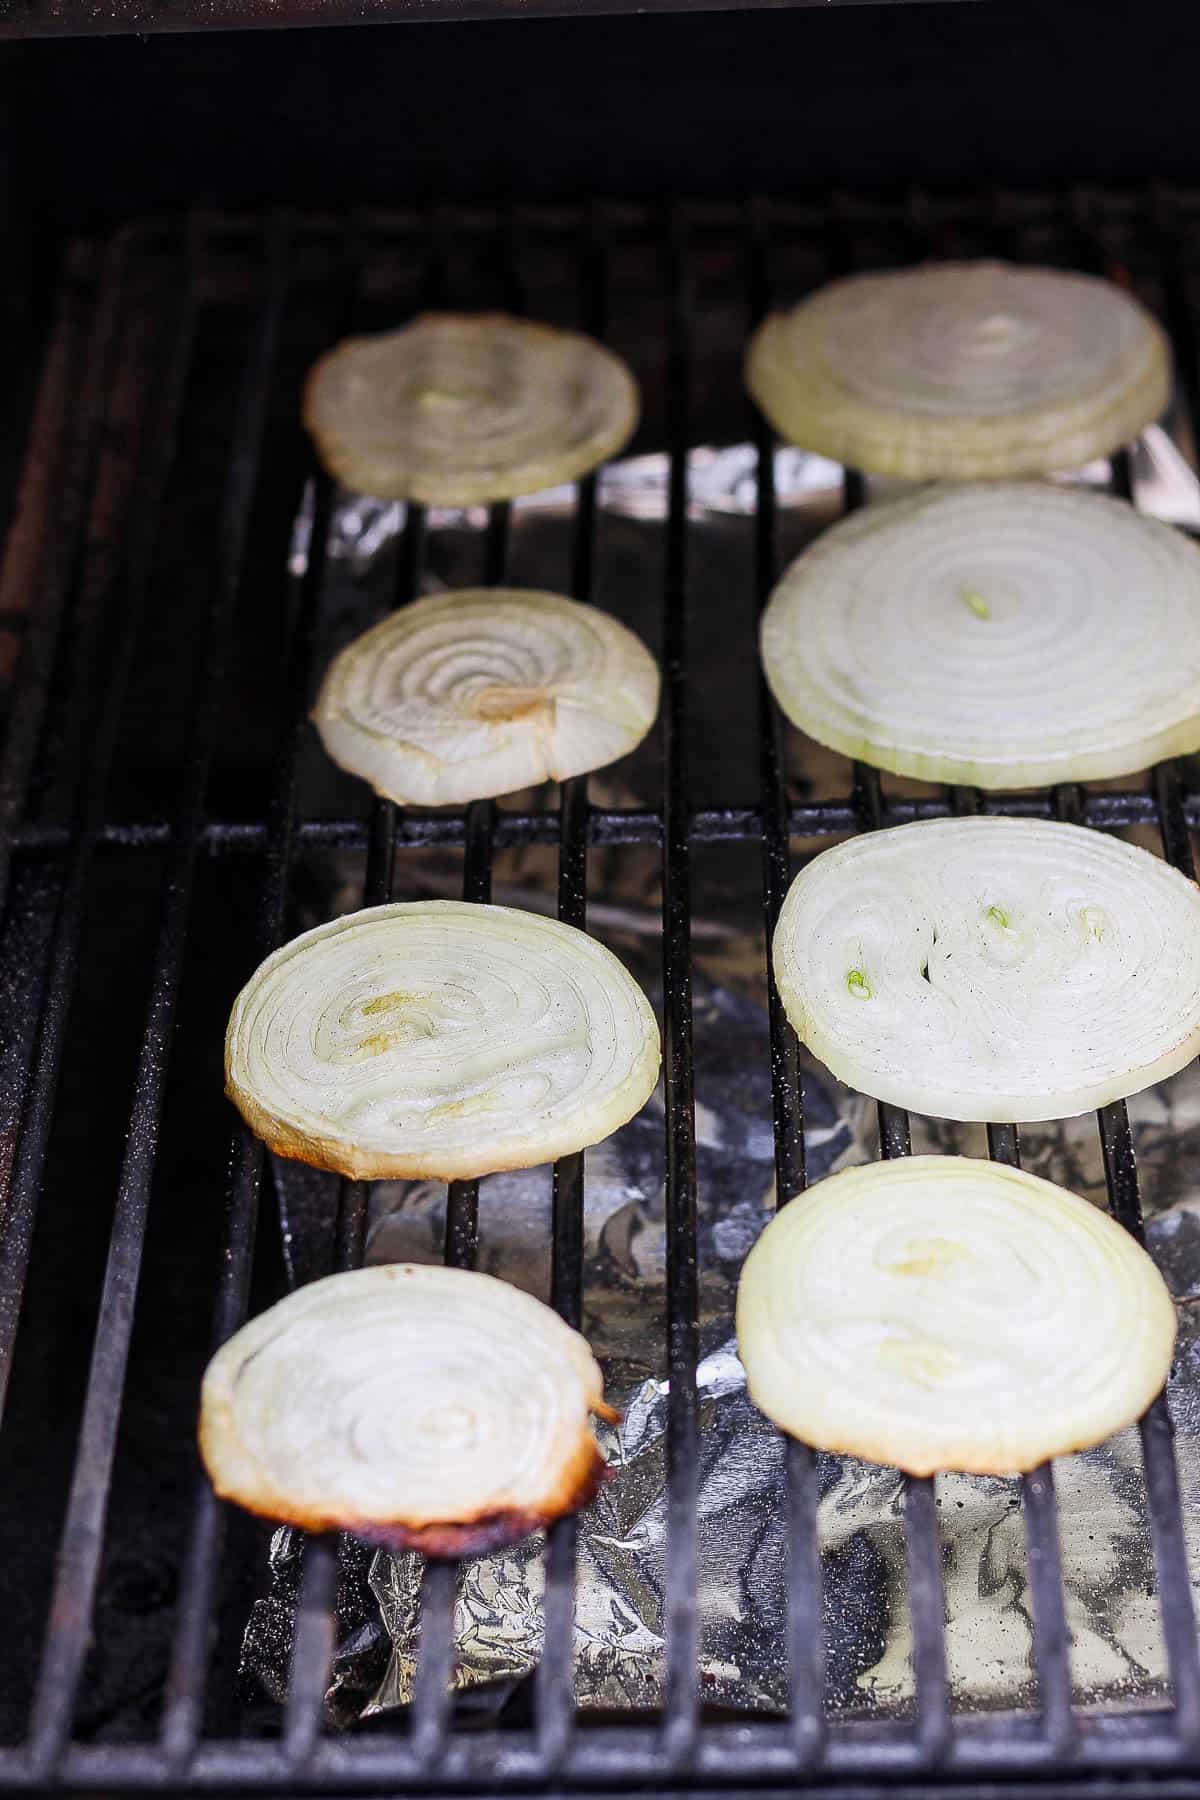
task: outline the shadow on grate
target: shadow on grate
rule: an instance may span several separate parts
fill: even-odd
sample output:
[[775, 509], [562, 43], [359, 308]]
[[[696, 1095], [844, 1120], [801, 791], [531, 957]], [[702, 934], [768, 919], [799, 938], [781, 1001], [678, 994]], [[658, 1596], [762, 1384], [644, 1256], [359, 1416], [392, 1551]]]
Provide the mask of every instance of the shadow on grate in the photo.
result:
[[[692, 848], [732, 841], [760, 850], [766, 942], [788, 887], [791, 842], [976, 809], [1157, 829], [1165, 854], [1189, 875], [1200, 797], [1173, 766], [1127, 788], [985, 797], [970, 791], [891, 795], [866, 767], [834, 797], [788, 792], [779, 721], [758, 679], [758, 793], [721, 805], [690, 784], [690, 449], [751, 435], [758, 455], [752, 504], [757, 596], [763, 603], [776, 576], [780, 510], [772, 442], [761, 420], [723, 416], [698, 345], [711, 282], [736, 270], [742, 334], [772, 303], [847, 267], [990, 250], [1109, 269], [1145, 289], [1171, 326], [1189, 416], [1198, 398], [1192, 295], [1200, 264], [1200, 198], [1164, 193], [994, 196], [888, 206], [754, 203], [743, 211], [679, 207], [665, 219], [621, 206], [508, 215], [209, 218], [140, 227], [71, 260], [33, 432], [28, 484], [3, 583], [33, 596], [0, 772], [0, 940], [14, 1023], [0, 1058], [0, 1400], [17, 1488], [37, 1384], [54, 1356], [55, 1239], [78, 1224], [57, 1172], [80, 1010], [104, 1001], [103, 924], [126, 886], [145, 915], [143, 948], [120, 966], [144, 1010], [113, 1075], [129, 1104], [95, 1155], [99, 1198], [68, 1321], [79, 1349], [51, 1410], [72, 1422], [49, 1463], [62, 1495], [47, 1505], [47, 1553], [27, 1584], [21, 1717], [0, 1754], [0, 1784], [349, 1791], [759, 1785], [990, 1776], [1024, 1782], [1131, 1769], [1200, 1777], [1200, 1665], [1170, 1417], [1161, 1399], [1140, 1426], [1172, 1705], [1154, 1710], [1073, 1710], [1054, 1480], [1048, 1466], [1021, 1481], [1037, 1661], [1038, 1707], [1019, 1714], [960, 1716], [950, 1707], [939, 1530], [933, 1482], [909, 1480], [904, 1501], [916, 1700], [912, 1719], [857, 1724], [825, 1717], [816, 1458], [800, 1444], [788, 1452], [790, 1716], [721, 1720], [701, 1708], [697, 1679], [698, 1287], [692, 989]], [[663, 1708], [614, 1726], [575, 1712], [571, 1667], [576, 1525], [562, 1521], [546, 1543], [545, 1644], [526, 1725], [460, 1732], [451, 1705], [453, 1569], [427, 1569], [412, 1716], [386, 1731], [335, 1736], [323, 1729], [338, 1570], [336, 1542], [307, 1544], [286, 1699], [274, 1736], [243, 1735], [230, 1650], [263, 1541], [240, 1532], [199, 1476], [189, 1444], [165, 1449], [176, 1505], [163, 1538], [171, 1598], [142, 1726], [106, 1739], [89, 1699], [110, 1624], [106, 1551], [128, 1487], [124, 1398], [132, 1356], [172, 1360], [169, 1317], [137, 1284], [174, 1181], [204, 1215], [158, 1243], [184, 1260], [182, 1310], [211, 1318], [184, 1353], [168, 1417], [187, 1416], [208, 1340], [228, 1337], [272, 1280], [261, 1147], [219, 1107], [219, 1040], [205, 1037], [197, 1077], [213, 1087], [195, 1122], [229, 1146], [223, 1209], [202, 1208], [208, 1169], [190, 1175], [168, 1143], [173, 1069], [188, 1054], [197, 983], [224, 994], [287, 932], [296, 877], [309, 856], [353, 852], [365, 871], [356, 905], [387, 899], [403, 852], [461, 849], [464, 897], [490, 896], [494, 850], [558, 845], [558, 916], [587, 924], [589, 851], [643, 844], [661, 856], [669, 1408]], [[639, 366], [648, 404], [640, 445], [666, 455], [660, 624], [664, 682], [661, 788], [653, 805], [593, 805], [586, 777], [565, 784], [554, 812], [478, 803], [462, 815], [403, 813], [382, 800], [354, 817], [306, 813], [301, 774], [336, 496], [301, 441], [294, 401], [304, 362], [342, 329], [449, 301], [538, 309], [553, 266], [565, 317], [603, 335], [614, 281], [629, 282], [656, 328]], [[767, 971], [777, 1195], [786, 1202], [805, 1184], [805, 1128], [797, 1047]], [[582, 1318], [583, 1156], [553, 1170], [551, 1300], [571, 1323]], [[1140, 1235], [1141, 1207], [1128, 1113], [1118, 1103], [1098, 1116], [1113, 1215]], [[574, 495], [569, 588], [589, 598], [604, 513], [595, 477]], [[412, 507], [398, 537], [391, 602], [401, 606], [421, 588], [438, 523]], [[478, 1183], [458, 1182], [446, 1201], [445, 1260], [471, 1267], [480, 1240]], [[361, 1262], [370, 1200], [363, 1183], [339, 1184], [335, 1266]], [[479, 564], [489, 584], [507, 577], [513, 511], [500, 505], [479, 526]], [[233, 916], [235, 949], [188, 975], [212, 904]], [[909, 1152], [909, 1120], [880, 1107], [881, 1153]], [[173, 674], [148, 697], [138, 669], [149, 644]], [[212, 371], [237, 356], [242, 376], [227, 416]], [[1019, 1159], [1016, 1129], [990, 1129], [991, 1155]], [[1127, 454], [1110, 471], [1115, 492], [1137, 493]], [[866, 484], [847, 470], [841, 503], [863, 504]], [[203, 473], [212, 506], [188, 498]]]

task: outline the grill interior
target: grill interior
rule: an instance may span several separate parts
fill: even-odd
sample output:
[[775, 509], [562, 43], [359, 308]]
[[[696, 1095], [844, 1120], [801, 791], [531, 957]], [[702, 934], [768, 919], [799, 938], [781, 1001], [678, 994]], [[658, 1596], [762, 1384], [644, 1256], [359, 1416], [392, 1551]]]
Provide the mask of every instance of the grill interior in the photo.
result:
[[[939, 202], [640, 207], [152, 222], [69, 253], [0, 582], [0, 614], [22, 638], [0, 777], [0, 976], [8, 1001], [0, 1070], [0, 1405], [5, 1405], [3, 1523], [16, 1577], [5, 1648], [0, 1784], [355, 1791], [758, 1785], [993, 1776], [1026, 1780], [1132, 1769], [1200, 1773], [1200, 1661], [1170, 1416], [1161, 1399], [1140, 1425], [1170, 1699], [1164, 1706], [1073, 1708], [1054, 1480], [1047, 1467], [1020, 1482], [1037, 1659], [1036, 1701], [1025, 1711], [962, 1714], [950, 1703], [936, 1485], [906, 1481], [904, 1511], [916, 1702], [906, 1719], [831, 1720], [824, 1704], [817, 1458], [788, 1447], [790, 1714], [722, 1717], [698, 1693], [697, 1368], [700, 1345], [692, 952], [693, 911], [722, 856], [759, 862], [777, 1195], [804, 1187], [806, 1150], [798, 1050], [768, 977], [764, 951], [791, 874], [791, 844], [957, 811], [1006, 811], [1157, 831], [1165, 855], [1189, 875], [1200, 794], [1174, 764], [1132, 783], [999, 798], [890, 782], [859, 766], [828, 788], [785, 766], [782, 734], [756, 670], [751, 624], [784, 558], [770, 438], [739, 393], [740, 346], [754, 317], [835, 273], [933, 255], [994, 253], [1108, 271], [1147, 298], [1175, 336], [1183, 444], [1196, 417], [1200, 194], [1167, 191], [983, 195]], [[499, 1723], [464, 1731], [448, 1703], [454, 1570], [427, 1568], [414, 1704], [371, 1730], [334, 1734], [323, 1725], [340, 1557], [333, 1540], [307, 1544], [286, 1703], [248, 1706], [235, 1678], [241, 1627], [263, 1579], [264, 1530], [214, 1502], [189, 1438], [206, 1349], [280, 1291], [296, 1246], [281, 1242], [268, 1166], [220, 1099], [220, 1042], [229, 999], [256, 961], [329, 897], [321, 869], [352, 870], [357, 905], [402, 891], [411, 859], [458, 856], [464, 897], [489, 898], [495, 858], [530, 845], [556, 849], [558, 916], [583, 926], [614, 858], [660, 857], [668, 1435], [663, 1704], [656, 1714], [576, 1715], [571, 1680], [576, 1526], [564, 1521], [547, 1538], [544, 1654], [529, 1690]], [[666, 454], [664, 515], [638, 580], [655, 583], [664, 692], [658, 747], [641, 766], [647, 792], [609, 802], [598, 780], [571, 780], [545, 809], [478, 802], [463, 815], [404, 813], [348, 784], [321, 790], [306, 718], [328, 628], [331, 486], [311, 464], [295, 412], [303, 369], [335, 335], [443, 305], [504, 305], [603, 334], [634, 361], [647, 401], [638, 449]], [[690, 453], [752, 438], [758, 457], [741, 607], [731, 603], [730, 681], [750, 785], [733, 793], [711, 742], [716, 701], [691, 681], [697, 536]], [[409, 510], [385, 558], [394, 605], [418, 592], [450, 531], [488, 583], [521, 577], [514, 510], [500, 505], [464, 525]], [[583, 1320], [583, 1156], [553, 1170], [551, 1301], [574, 1324]], [[594, 477], [578, 487], [559, 586], [589, 599], [614, 531]], [[1121, 1102], [1097, 1116], [1111, 1211], [1139, 1238], [1143, 1223], [1130, 1120]], [[347, 1181], [309, 1273], [362, 1260], [370, 1194]], [[477, 1182], [457, 1182], [445, 1201], [445, 1259], [469, 1267], [489, 1226]], [[908, 1153], [908, 1117], [879, 1107], [880, 1154]], [[1111, 466], [1114, 490], [1138, 498], [1138, 460], [1126, 451]], [[991, 1127], [990, 1154], [1016, 1161], [1017, 1131]], [[839, 504], [864, 504], [867, 483], [845, 470]]]

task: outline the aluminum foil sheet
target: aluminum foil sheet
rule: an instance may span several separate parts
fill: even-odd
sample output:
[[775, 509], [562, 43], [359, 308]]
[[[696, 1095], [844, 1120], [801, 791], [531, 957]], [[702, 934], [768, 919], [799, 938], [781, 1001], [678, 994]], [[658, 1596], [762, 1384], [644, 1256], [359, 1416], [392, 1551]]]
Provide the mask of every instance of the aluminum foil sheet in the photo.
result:
[[[732, 1330], [740, 1263], [773, 1211], [773, 1141], [759, 861], [756, 845], [697, 845], [693, 870], [698, 1236], [701, 1306], [699, 1521], [699, 1680], [706, 1705], [755, 1713], [787, 1709], [785, 1443], [748, 1401]], [[636, 1120], [586, 1156], [585, 1328], [625, 1422], [600, 1434], [614, 1475], [579, 1521], [574, 1673], [579, 1706], [607, 1711], [655, 1706], [662, 1699], [665, 1442], [665, 1247], [662, 1091]], [[1145, 1707], [1165, 1700], [1165, 1670], [1138, 1437], [1135, 1429], [1055, 1465], [1076, 1704]], [[693, 790], [706, 804], [743, 801], [756, 792], [752, 554], [753, 452], [737, 448], [692, 453]], [[823, 1456], [818, 1459], [828, 1711], [835, 1717], [901, 1717], [913, 1704], [901, 1484], [895, 1470]], [[939, 1477], [951, 1697], [959, 1710], [1024, 1707], [1037, 1701], [1019, 1483], [1004, 1478]], [[1180, 1305], [1180, 1341], [1170, 1392], [1194, 1580], [1200, 1565], [1200, 1077], [1195, 1068], [1130, 1103], [1151, 1247]], [[345, 1553], [329, 1717], [343, 1724], [406, 1704], [412, 1692], [420, 1610], [421, 1559], [348, 1547]], [[542, 1650], [542, 1539], [463, 1564], [457, 1600], [455, 1682], [462, 1705], [486, 1717], [521, 1705]], [[656, 644], [666, 463], [647, 456], [605, 472], [597, 598]], [[589, 924], [661, 1001], [658, 852], [627, 846], [591, 852]], [[347, 497], [337, 513], [326, 609], [329, 651], [385, 608], [401, 509]], [[497, 1175], [481, 1183], [479, 1267], [544, 1297], [549, 1288], [550, 1170]], [[807, 1060], [803, 1072], [809, 1181], [879, 1154], [874, 1107]], [[300, 1544], [283, 1530], [272, 1539], [270, 1585], [247, 1626], [242, 1665], [248, 1682], [277, 1698], [284, 1693]], [[431, 1183], [379, 1183], [373, 1197], [369, 1258], [439, 1260], [446, 1190]], [[274, 1164], [290, 1275], [300, 1281], [325, 1270], [336, 1183], [298, 1165]], [[569, 564], [571, 491], [520, 504], [514, 511], [513, 583], [562, 587]], [[1103, 1204], [1104, 1179], [1094, 1118], [1023, 1129], [1025, 1166]], [[836, 507], [838, 473], [831, 465], [789, 450], [777, 462], [786, 556]], [[1138, 449], [1139, 498], [1148, 511], [1200, 522], [1197, 484], [1168, 437], [1156, 431]], [[430, 589], [479, 580], [479, 517], [441, 514], [432, 519]], [[497, 852], [495, 898], [552, 911], [556, 860], [550, 848]], [[295, 927], [360, 903], [362, 864], [349, 856], [313, 866]], [[591, 782], [596, 802], [654, 804], [660, 783], [654, 743]], [[425, 852], [398, 860], [397, 897], [458, 892], [459, 855]], [[308, 810], [362, 810], [362, 792], [329, 768], [314, 745], [306, 777]], [[986, 1155], [984, 1129], [913, 1118], [914, 1149]], [[793, 779], [803, 793], [845, 794], [848, 765], [809, 748]], [[552, 803], [546, 794], [518, 797], [521, 807]]]

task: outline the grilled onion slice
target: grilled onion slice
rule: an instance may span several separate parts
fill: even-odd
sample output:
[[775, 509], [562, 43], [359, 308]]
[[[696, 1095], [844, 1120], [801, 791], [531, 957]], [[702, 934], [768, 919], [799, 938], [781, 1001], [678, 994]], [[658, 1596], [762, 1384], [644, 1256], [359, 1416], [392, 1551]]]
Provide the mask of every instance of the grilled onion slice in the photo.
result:
[[772, 596], [762, 626], [762, 656], [769, 683], [786, 716], [815, 740], [875, 766], [919, 778], [999, 789], [1118, 776], [1200, 747], [1200, 553], [1182, 534], [1111, 498], [1039, 483], [999, 483], [936, 489], [866, 509], [834, 526], [792, 564]]
[[1150, 853], [1095, 831], [1056, 822], [985, 816], [919, 822], [851, 839], [817, 856], [794, 881], [782, 908], [773, 946], [774, 970], [786, 1012], [800, 1037], [837, 1077], [867, 1094], [919, 1112], [960, 1120], [1013, 1122], [1071, 1116], [1136, 1092], [1179, 1071], [1200, 1049], [1200, 893], [1195, 884]]
[[255, 1133], [277, 1152], [355, 1178], [421, 1177], [455, 1179], [538, 1164], [603, 1140], [638, 1111], [654, 1087], [660, 1060], [658, 1025], [645, 995], [615, 956], [587, 934], [554, 920], [506, 907], [443, 900], [384, 905], [343, 916], [295, 938], [263, 962], [236, 1000], [225, 1040], [226, 1091]]
[[600, 768], [630, 751], [648, 732], [658, 709], [658, 665], [636, 636], [600, 610], [547, 592], [474, 588], [416, 601], [357, 638], [336, 657], [325, 676], [313, 716], [331, 759], [400, 804], [460, 804]]
[[960, 1157], [923, 1156], [846, 1169], [786, 1205], [756, 1242], [743, 1268], [737, 1303], [737, 1338], [752, 1400], [777, 1424], [816, 1448], [859, 1456], [922, 1476], [942, 1470], [1002, 1474], [1029, 1470], [1051, 1457], [1094, 1445], [1142, 1414], [1168, 1375], [1176, 1329], [1173, 1303], [1151, 1259], [1109, 1216], [1063, 1188], [1014, 1168]]
[[603, 1477], [604, 1462], [589, 1426], [589, 1412], [617, 1420], [603, 1401], [602, 1375], [584, 1339], [537, 1299], [482, 1273], [395, 1263], [332, 1276], [301, 1288], [247, 1324], [217, 1352], [204, 1375], [199, 1436], [203, 1457], [216, 1491], [256, 1513], [314, 1531], [348, 1529], [367, 1539], [436, 1556], [471, 1554], [509, 1542], [590, 1501]]
[[789, 311], [769, 316], [750, 342], [746, 381], [759, 406], [782, 435], [806, 448], [868, 471], [909, 478], [960, 480], [1042, 473], [1076, 466], [1124, 445], [1164, 409], [1170, 389], [1170, 350], [1163, 330], [1140, 304], [1109, 282], [1091, 276], [989, 262], [935, 264], [836, 281]]
[[306, 384], [302, 416], [327, 470], [350, 487], [380, 497], [454, 506], [512, 498], [581, 477], [620, 449], [633, 434], [639, 413], [638, 389], [625, 363], [586, 336], [497, 314], [428, 314], [398, 331], [344, 340], [316, 362]]

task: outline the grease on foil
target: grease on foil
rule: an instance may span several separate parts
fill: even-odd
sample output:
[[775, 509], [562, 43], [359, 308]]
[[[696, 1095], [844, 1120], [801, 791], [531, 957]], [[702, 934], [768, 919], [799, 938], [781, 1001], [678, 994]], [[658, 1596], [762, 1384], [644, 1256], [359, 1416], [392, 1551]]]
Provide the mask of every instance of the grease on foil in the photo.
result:
[[[732, 1338], [739, 1265], [774, 1208], [770, 1078], [757, 852], [698, 850], [694, 902], [698, 1229], [701, 1311], [698, 1625], [701, 1698], [713, 1706], [767, 1714], [787, 1707], [786, 1584], [788, 1539], [785, 1443], [749, 1403]], [[662, 1597], [666, 1459], [663, 1119], [660, 1094], [610, 1141], [587, 1153], [583, 1327], [606, 1372], [606, 1396], [626, 1414], [620, 1431], [600, 1433], [617, 1474], [579, 1521], [574, 1683], [581, 1708], [624, 1711], [658, 1704], [664, 1676]], [[1076, 1705], [1142, 1706], [1166, 1703], [1167, 1685], [1138, 1435], [1134, 1429], [1055, 1466]], [[885, 1467], [818, 1457], [827, 1705], [831, 1717], [889, 1720], [912, 1710], [913, 1686], [900, 1477]], [[962, 1711], [1036, 1705], [1031, 1609], [1018, 1482], [951, 1476], [937, 1480], [952, 1701]], [[756, 747], [741, 717], [754, 675], [752, 549], [745, 452], [693, 453], [695, 678], [708, 708], [692, 771], [698, 794], [727, 781], [753, 793]], [[1195, 1068], [1130, 1102], [1151, 1247], [1182, 1310], [1170, 1396], [1193, 1583], [1200, 1557], [1200, 1079]], [[421, 1561], [344, 1544], [328, 1718], [340, 1726], [406, 1704], [412, 1692], [419, 1621]], [[542, 1537], [462, 1565], [456, 1606], [454, 1682], [462, 1712], [485, 1719], [522, 1702], [542, 1648]], [[620, 573], [597, 597], [655, 642], [663, 458], [637, 458], [604, 475], [604, 558]], [[591, 922], [660, 1005], [659, 864], [652, 847], [593, 850]], [[387, 605], [398, 510], [345, 495], [336, 512], [325, 611], [331, 647]], [[480, 1268], [545, 1296], [549, 1277], [550, 1170], [489, 1177], [481, 1184]], [[803, 1065], [809, 1181], [878, 1154], [875, 1109], [807, 1059]], [[251, 1692], [285, 1694], [302, 1540], [284, 1529], [272, 1538], [269, 1592], [253, 1607], [241, 1662]], [[376, 1184], [369, 1257], [439, 1260], [446, 1190], [435, 1183]], [[291, 1279], [323, 1273], [337, 1183], [296, 1163], [273, 1165]], [[1029, 1170], [1102, 1202], [1105, 1188], [1094, 1118], [1022, 1128], [1022, 1157]], [[534, 846], [497, 859], [497, 897], [515, 905], [553, 906], [554, 851]], [[514, 508], [515, 541], [565, 567], [571, 537], [566, 495]], [[781, 450], [786, 554], [802, 547], [807, 498], [825, 496], [825, 466]], [[476, 522], [459, 517], [438, 527], [431, 584], [462, 585], [478, 576]], [[652, 805], [660, 773], [651, 747], [592, 781], [597, 804]], [[350, 857], [323, 867], [309, 917], [301, 910], [291, 930], [360, 903], [362, 864]], [[462, 859], [454, 852], [400, 860], [397, 898], [458, 891]], [[983, 1129], [913, 1119], [914, 1149], [986, 1155]], [[809, 746], [794, 776], [803, 792], [844, 792], [848, 765]], [[1139, 498], [1179, 456], [1149, 436], [1139, 446]], [[745, 666], [730, 664], [730, 630], [746, 638]], [[312, 781], [341, 780], [315, 757]]]

